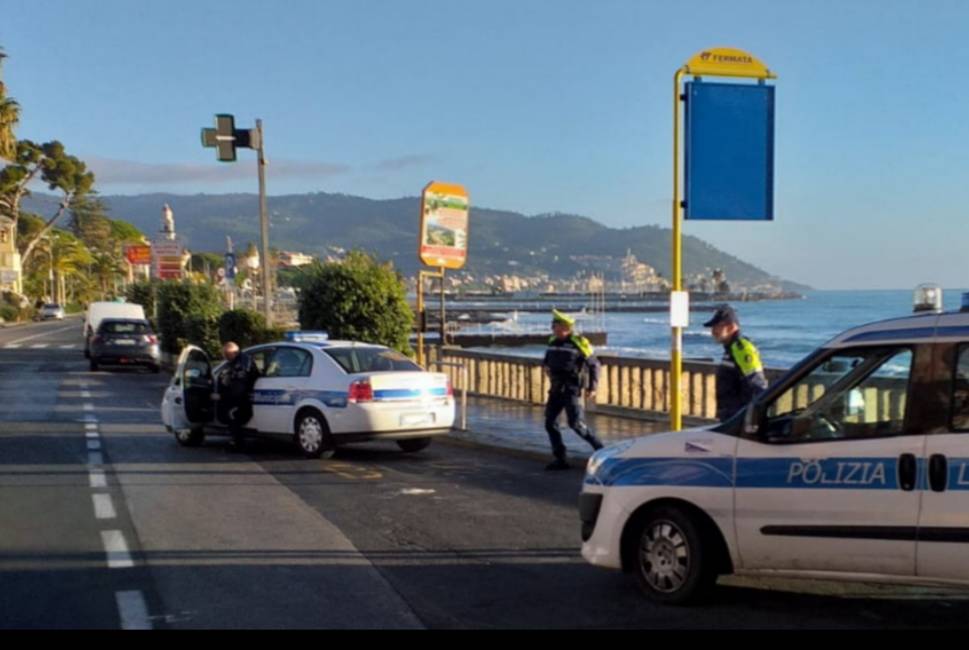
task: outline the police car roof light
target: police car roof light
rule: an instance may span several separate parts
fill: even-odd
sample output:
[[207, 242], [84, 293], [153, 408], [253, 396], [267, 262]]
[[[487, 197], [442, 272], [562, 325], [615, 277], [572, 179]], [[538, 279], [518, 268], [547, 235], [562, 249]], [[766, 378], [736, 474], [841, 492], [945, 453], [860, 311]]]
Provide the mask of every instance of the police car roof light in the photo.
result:
[[915, 290], [913, 300], [913, 312], [917, 313], [922, 312], [941, 312], [943, 304], [943, 293], [942, 288], [934, 284], [921, 284]]
[[302, 342], [315, 343], [328, 341], [329, 337], [327, 332], [323, 331], [287, 331], [284, 335], [284, 340], [292, 342]]

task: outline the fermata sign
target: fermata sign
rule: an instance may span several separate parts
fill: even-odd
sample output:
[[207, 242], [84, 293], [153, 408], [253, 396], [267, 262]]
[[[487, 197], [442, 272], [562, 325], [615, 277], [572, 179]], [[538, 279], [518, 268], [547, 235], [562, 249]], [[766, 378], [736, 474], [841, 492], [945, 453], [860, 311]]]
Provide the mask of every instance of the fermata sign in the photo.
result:
[[711, 83], [703, 82], [686, 83], [685, 190], [685, 217], [694, 220], [773, 220], [774, 154], [774, 87], [765, 85]]
[[469, 198], [466, 190], [460, 185], [448, 184], [434, 181], [428, 184], [422, 192], [419, 256], [424, 265], [453, 269], [461, 269], [465, 264], [467, 257], [469, 214]]

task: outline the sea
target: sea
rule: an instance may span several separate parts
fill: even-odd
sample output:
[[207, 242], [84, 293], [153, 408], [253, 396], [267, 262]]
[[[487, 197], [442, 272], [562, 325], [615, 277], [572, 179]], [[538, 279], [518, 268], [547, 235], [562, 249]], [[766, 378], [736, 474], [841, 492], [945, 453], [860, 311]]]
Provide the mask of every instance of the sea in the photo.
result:
[[[875, 321], [905, 316], [912, 313], [914, 290], [847, 290], [808, 292], [800, 299], [731, 303], [739, 316], [742, 333], [753, 341], [760, 351], [765, 367], [788, 369], [821, 345], [847, 329]], [[577, 318], [577, 330], [604, 330], [608, 332], [608, 345], [598, 350], [617, 355], [668, 360], [670, 355], [670, 331], [668, 313], [606, 312], [602, 314], [571, 313]], [[722, 354], [722, 347], [713, 340], [708, 329], [702, 325], [712, 314], [708, 311], [691, 312], [690, 324], [683, 334], [684, 359], [718, 361]], [[505, 322], [486, 327], [480, 331], [538, 331], [549, 326], [549, 314], [519, 312], [511, 314]], [[963, 289], [946, 289], [943, 293], [944, 310], [960, 310]], [[544, 350], [540, 347], [506, 348], [501, 352], [539, 357]]]

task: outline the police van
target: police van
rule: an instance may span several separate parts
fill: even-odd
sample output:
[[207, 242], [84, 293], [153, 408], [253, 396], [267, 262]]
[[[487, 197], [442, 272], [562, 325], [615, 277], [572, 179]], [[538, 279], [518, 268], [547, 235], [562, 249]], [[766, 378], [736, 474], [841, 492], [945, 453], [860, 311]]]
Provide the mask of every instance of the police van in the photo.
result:
[[579, 502], [584, 558], [594, 565], [633, 573], [647, 598], [676, 605], [695, 601], [708, 592], [719, 575], [728, 574], [969, 585], [969, 294], [964, 295], [961, 312], [942, 313], [941, 288], [919, 287], [915, 315], [871, 324], [842, 333], [800, 362], [745, 409], [716, 426], [648, 436], [607, 447], [590, 457]]

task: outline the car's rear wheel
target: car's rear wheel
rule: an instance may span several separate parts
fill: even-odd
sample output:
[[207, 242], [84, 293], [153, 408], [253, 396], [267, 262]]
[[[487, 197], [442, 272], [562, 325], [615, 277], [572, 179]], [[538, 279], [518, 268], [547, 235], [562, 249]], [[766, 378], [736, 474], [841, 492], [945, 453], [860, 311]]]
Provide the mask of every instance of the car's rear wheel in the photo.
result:
[[660, 507], [647, 514], [642, 520], [638, 531], [634, 570], [640, 588], [647, 597], [658, 602], [677, 605], [688, 604], [700, 600], [707, 595], [716, 582], [717, 574], [715, 570], [712, 546], [704, 540], [699, 527], [691, 517], [676, 507]]
[[401, 439], [396, 442], [402, 451], [410, 453], [421, 451], [426, 448], [431, 444], [432, 440], [430, 437], [424, 437], [420, 438]]
[[332, 457], [335, 452], [335, 446], [325, 418], [317, 411], [310, 409], [300, 413], [297, 418], [294, 437], [297, 445], [305, 457], [309, 458]]
[[204, 441], [205, 436], [203, 428], [193, 428], [191, 429], [184, 429], [176, 432], [175, 437], [178, 443], [183, 446], [190, 447], [200, 446]]

